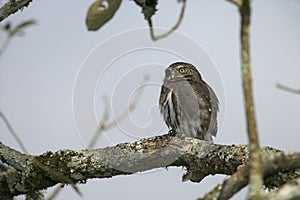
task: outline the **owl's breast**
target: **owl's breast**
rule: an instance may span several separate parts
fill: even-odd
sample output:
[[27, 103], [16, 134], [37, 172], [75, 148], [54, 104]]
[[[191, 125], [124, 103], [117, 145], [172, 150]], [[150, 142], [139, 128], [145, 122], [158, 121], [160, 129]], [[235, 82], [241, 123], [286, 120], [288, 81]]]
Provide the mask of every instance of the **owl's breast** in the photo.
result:
[[187, 81], [183, 82], [175, 82], [177, 83], [169, 86], [167, 94], [165, 94], [166, 98], [162, 106], [162, 113], [166, 122], [168, 126], [175, 130], [177, 132], [187, 133], [186, 134], [192, 137], [196, 137], [197, 132], [201, 131], [201, 123], [200, 114], [201, 116], [200, 106], [198, 101], [198, 97], [197, 93], [189, 83]]

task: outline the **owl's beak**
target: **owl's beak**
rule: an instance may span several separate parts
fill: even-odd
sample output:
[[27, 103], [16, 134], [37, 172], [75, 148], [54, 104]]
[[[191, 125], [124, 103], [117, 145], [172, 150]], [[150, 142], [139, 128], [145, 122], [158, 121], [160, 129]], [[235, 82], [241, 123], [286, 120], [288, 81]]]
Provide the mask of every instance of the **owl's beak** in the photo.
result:
[[166, 75], [165, 73], [165, 79], [169, 81], [175, 80], [177, 76], [176, 71], [168, 68], [168, 69], [165, 70]]

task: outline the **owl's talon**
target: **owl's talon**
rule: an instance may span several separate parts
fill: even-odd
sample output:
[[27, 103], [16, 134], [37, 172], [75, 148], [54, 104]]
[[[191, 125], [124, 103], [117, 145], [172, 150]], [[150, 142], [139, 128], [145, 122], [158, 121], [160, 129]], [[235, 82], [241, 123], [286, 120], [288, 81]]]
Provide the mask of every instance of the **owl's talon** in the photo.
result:
[[172, 129], [168, 131], [168, 134], [172, 136], [176, 136], [177, 132], [174, 130]]

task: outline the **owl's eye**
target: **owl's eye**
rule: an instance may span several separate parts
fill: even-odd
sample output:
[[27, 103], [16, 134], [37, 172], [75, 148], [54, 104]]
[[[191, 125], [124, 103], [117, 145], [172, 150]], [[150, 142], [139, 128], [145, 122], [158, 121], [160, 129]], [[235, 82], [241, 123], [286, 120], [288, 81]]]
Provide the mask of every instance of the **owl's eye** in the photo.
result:
[[179, 68], [179, 72], [182, 73], [186, 73], [186, 69], [184, 67], [180, 67], [182, 68]]

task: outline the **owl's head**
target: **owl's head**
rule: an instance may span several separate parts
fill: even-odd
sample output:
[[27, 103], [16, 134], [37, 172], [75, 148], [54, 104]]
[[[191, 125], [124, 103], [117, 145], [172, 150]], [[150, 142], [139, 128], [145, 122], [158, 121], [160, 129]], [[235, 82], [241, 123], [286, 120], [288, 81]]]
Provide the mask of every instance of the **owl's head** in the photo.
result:
[[178, 62], [171, 64], [165, 71], [165, 81], [183, 81], [181, 80], [190, 81], [198, 81], [202, 80], [201, 76], [196, 67], [191, 64], [182, 62]]

